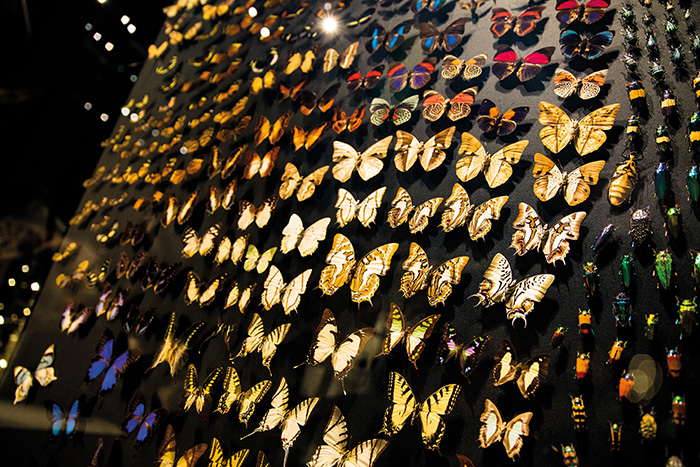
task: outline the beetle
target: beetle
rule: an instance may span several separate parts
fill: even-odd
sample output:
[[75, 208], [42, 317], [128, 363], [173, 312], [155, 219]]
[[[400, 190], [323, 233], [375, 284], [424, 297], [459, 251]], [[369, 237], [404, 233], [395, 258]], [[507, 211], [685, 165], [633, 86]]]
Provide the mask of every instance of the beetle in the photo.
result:
[[584, 403], [581, 396], [571, 396], [572, 412], [572, 418], [574, 422], [574, 429], [577, 431], [584, 431], [586, 428], [586, 415]]
[[576, 378], [580, 380], [586, 377], [588, 373], [590, 365], [590, 352], [584, 353], [579, 352], [577, 355], [576, 363], [575, 367], [576, 371]]
[[610, 364], [619, 361], [626, 346], [628, 342], [617, 339], [613, 344], [609, 353], [609, 359], [607, 363]]
[[642, 441], [649, 441], [653, 440], [656, 436], [657, 430], [657, 422], [656, 424], [654, 409], [652, 408], [650, 412], [644, 413], [643, 409], [640, 406], [640, 412], [642, 416], [640, 423], [639, 431], [642, 437]]

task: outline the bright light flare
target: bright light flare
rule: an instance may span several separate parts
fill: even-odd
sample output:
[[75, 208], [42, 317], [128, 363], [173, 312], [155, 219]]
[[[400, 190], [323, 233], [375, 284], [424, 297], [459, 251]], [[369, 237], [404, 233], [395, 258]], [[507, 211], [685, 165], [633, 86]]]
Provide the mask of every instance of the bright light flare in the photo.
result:
[[322, 26], [323, 30], [327, 33], [332, 33], [336, 31], [338, 27], [338, 23], [336, 19], [331, 16], [327, 16], [329, 17], [324, 18], [322, 22]]
[[266, 38], [270, 36], [270, 31], [267, 27], [263, 27], [260, 31], [260, 37], [262, 38]]

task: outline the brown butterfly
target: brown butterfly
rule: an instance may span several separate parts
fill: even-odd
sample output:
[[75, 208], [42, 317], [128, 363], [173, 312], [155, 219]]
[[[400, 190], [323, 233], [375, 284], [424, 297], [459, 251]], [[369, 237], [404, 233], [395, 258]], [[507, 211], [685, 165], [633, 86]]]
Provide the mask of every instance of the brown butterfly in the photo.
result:
[[359, 107], [348, 117], [344, 110], [335, 107], [332, 122], [332, 129], [338, 134], [339, 134], [346, 130], [349, 132], [355, 131], [361, 124], [366, 112], [365, 113], [366, 104], [364, 104]]
[[255, 138], [254, 138], [256, 146], [262, 143], [265, 139], [269, 139], [271, 144], [275, 144], [280, 140], [284, 133], [284, 130], [288, 125], [294, 112], [288, 112], [275, 121], [274, 123], [270, 123], [267, 117], [260, 115], [258, 119], [255, 130]]
[[311, 130], [307, 131], [300, 127], [295, 125], [293, 128], [293, 134], [292, 138], [294, 145], [294, 150], [296, 151], [303, 147], [308, 150], [315, 145], [325, 130], [329, 122], [327, 122]]

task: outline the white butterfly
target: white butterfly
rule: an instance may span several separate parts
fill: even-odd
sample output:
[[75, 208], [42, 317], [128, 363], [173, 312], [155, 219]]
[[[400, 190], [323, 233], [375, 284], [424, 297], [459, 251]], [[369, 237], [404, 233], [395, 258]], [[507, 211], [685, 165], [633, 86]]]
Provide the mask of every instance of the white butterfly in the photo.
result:
[[285, 312], [288, 316], [292, 311], [296, 311], [301, 299], [301, 295], [305, 293], [308, 281], [311, 275], [312, 269], [308, 269], [297, 276], [286, 285], [282, 275], [277, 267], [273, 265], [270, 268], [267, 279], [265, 280], [264, 287], [261, 298], [261, 302], [265, 310], [269, 310], [276, 304], [281, 302]]
[[392, 229], [408, 221], [410, 232], [413, 233], [421, 232], [428, 224], [430, 219], [436, 212], [443, 200], [442, 196], [430, 199], [417, 206], [413, 205], [411, 197], [407, 191], [400, 186], [396, 195], [390, 206], [392, 206], [387, 215], [387, 219]]
[[481, 428], [479, 438], [481, 443], [481, 447], [485, 448], [502, 439], [508, 458], [512, 458], [519, 453], [523, 443], [522, 437], [529, 435], [529, 423], [532, 417], [533, 413], [529, 412], [519, 414], [507, 423], [504, 423], [497, 407], [488, 399], [485, 400], [485, 409], [479, 420], [484, 423]]
[[195, 230], [190, 227], [186, 229], [182, 240], [184, 244], [182, 251], [183, 256], [190, 258], [198, 253], [203, 256], [206, 256], [210, 254], [214, 247], [214, 240], [219, 236], [220, 224], [213, 224], [201, 238]]
[[57, 379], [54, 368], [52, 366], [54, 358], [54, 346], [52, 343], [45, 351], [36, 369], [33, 373], [28, 369], [22, 366], [16, 366], [14, 369], [14, 376], [17, 387], [15, 393], [15, 398], [13, 403], [16, 404], [26, 399], [29, 391], [33, 384], [34, 378], [43, 388]]
[[317, 221], [305, 229], [301, 219], [297, 214], [292, 214], [288, 223], [282, 232], [283, 237], [281, 241], [281, 253], [286, 254], [292, 251], [296, 248], [302, 257], [308, 256], [314, 253], [318, 247], [319, 242], [325, 239], [327, 228], [331, 221], [330, 217], [323, 218]]
[[337, 209], [336, 216], [336, 221], [341, 228], [350, 223], [356, 216], [363, 226], [368, 227], [373, 224], [377, 215], [377, 211], [382, 202], [387, 187], [382, 187], [372, 193], [359, 203], [352, 194], [343, 188], [339, 188], [338, 193], [338, 199], [335, 205]]

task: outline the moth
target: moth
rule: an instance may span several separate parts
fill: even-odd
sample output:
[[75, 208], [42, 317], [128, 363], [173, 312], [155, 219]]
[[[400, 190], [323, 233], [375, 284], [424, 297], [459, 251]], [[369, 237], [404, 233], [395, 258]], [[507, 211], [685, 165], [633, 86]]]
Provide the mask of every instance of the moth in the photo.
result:
[[422, 232], [429, 223], [430, 218], [434, 216], [443, 200], [443, 198], [439, 197], [433, 198], [424, 202], [420, 205], [414, 206], [411, 198], [408, 192], [400, 186], [396, 195], [391, 204], [391, 208], [388, 213], [387, 219], [391, 227], [395, 228], [408, 221], [410, 232], [415, 233]]
[[417, 243], [411, 242], [408, 258], [404, 262], [402, 266], [405, 272], [401, 278], [399, 290], [405, 298], [409, 298], [419, 290], [427, 288], [428, 301], [430, 306], [435, 306], [439, 303], [443, 304], [452, 291], [452, 284], [458, 284], [460, 280], [462, 271], [470, 258], [466, 256], [459, 256], [446, 261], [434, 269], [430, 264], [426, 253]]

